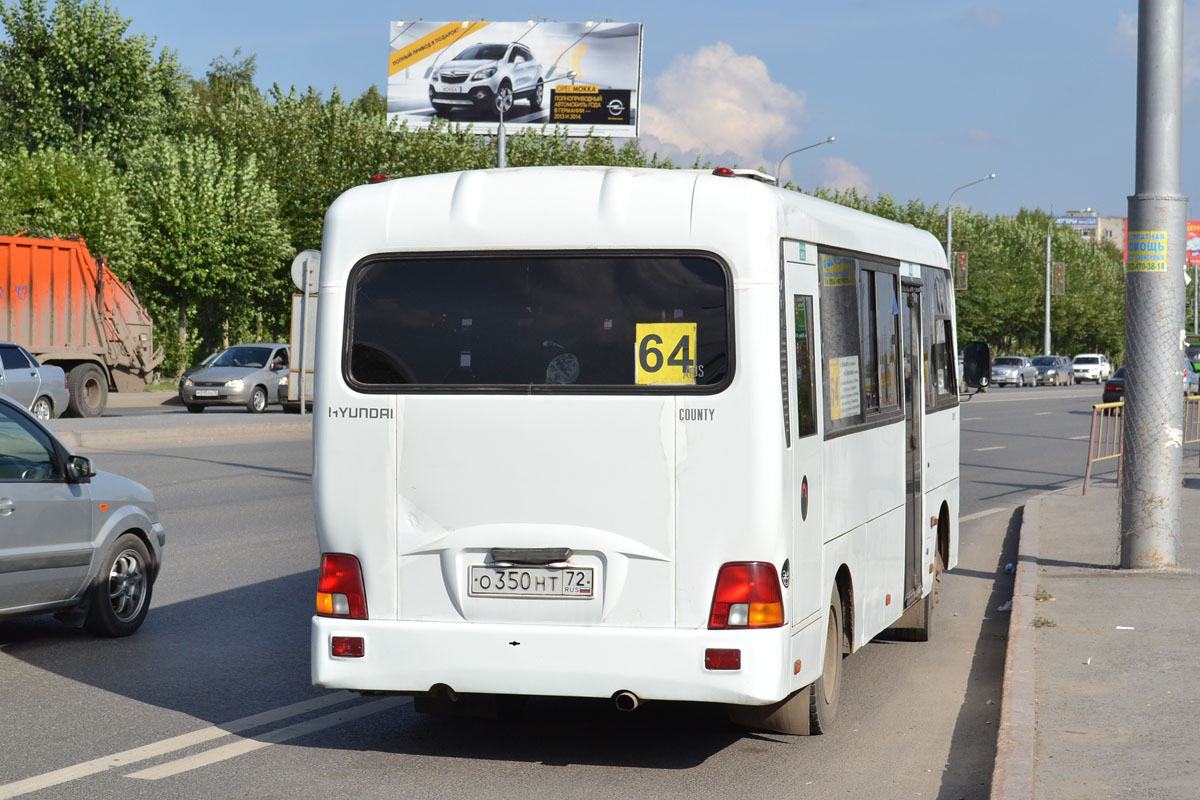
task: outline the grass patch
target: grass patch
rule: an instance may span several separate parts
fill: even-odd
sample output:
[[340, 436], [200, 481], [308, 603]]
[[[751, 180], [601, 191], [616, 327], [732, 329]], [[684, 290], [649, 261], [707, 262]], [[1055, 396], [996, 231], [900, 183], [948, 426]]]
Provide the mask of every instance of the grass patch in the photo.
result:
[[1055, 599], [1045, 588], [1039, 585], [1034, 596], [1037, 601], [1041, 602]]
[[1056, 627], [1056, 623], [1054, 621], [1038, 616], [1033, 619], [1032, 624], [1034, 628], [1045, 628]]
[[176, 390], [178, 387], [178, 381], [163, 380], [150, 383], [145, 387], [144, 391], [150, 392]]

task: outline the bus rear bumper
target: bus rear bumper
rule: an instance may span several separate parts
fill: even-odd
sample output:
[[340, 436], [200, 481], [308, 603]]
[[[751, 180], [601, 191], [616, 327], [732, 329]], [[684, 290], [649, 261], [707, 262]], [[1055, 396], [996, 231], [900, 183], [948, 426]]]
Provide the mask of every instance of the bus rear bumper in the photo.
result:
[[[311, 636], [312, 684], [324, 688], [379, 692], [422, 693], [440, 684], [462, 693], [594, 697], [607, 698], [627, 690], [644, 699], [709, 702], [760, 705], [778, 701], [792, 692], [788, 628], [728, 631], [581, 626], [389, 621], [313, 617]], [[740, 670], [710, 670], [704, 665], [707, 648], [740, 650]], [[339, 657], [331, 655], [332, 637], [362, 637], [363, 657]]]

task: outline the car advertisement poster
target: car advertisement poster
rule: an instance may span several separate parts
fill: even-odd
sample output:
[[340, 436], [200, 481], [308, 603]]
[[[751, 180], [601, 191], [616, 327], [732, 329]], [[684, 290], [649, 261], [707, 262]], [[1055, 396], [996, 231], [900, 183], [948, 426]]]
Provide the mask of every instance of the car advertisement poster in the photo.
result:
[[502, 115], [507, 133], [526, 128], [565, 129], [568, 135], [637, 136], [641, 69], [642, 25], [623, 22], [550, 22], [531, 20], [522, 22], [455, 21], [451, 22], [402, 21], [390, 23], [387, 98], [388, 120], [414, 127], [430, 127], [437, 119], [471, 126], [476, 133], [496, 133]]

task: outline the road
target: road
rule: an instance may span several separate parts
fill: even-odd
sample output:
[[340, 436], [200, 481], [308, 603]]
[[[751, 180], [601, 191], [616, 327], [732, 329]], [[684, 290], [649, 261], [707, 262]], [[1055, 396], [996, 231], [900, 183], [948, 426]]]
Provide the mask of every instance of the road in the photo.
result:
[[[128, 640], [98, 640], [45, 618], [0, 623], [0, 680], [6, 688], [4, 725], [10, 744], [0, 768], [0, 798], [301, 796], [513, 798], [535, 796], [609, 797], [987, 797], [994, 751], [1008, 618], [996, 609], [1009, 597], [1020, 503], [1034, 494], [1079, 482], [1095, 386], [991, 391], [963, 403], [961, 563], [944, 580], [933, 643], [875, 641], [847, 659], [837, 730], [825, 737], [799, 738], [745, 733], [727, 726], [721, 710], [700, 705], [650, 704], [631, 714], [617, 713], [608, 701], [536, 700], [518, 720], [431, 719], [414, 713], [405, 698], [367, 698], [313, 689], [308, 680], [308, 638], [317, 556], [310, 495], [311, 445], [306, 439], [90, 451], [99, 467], [133, 477], [155, 490], [167, 531], [166, 564], [144, 629]], [[178, 422], [200, 426], [228, 422], [217, 415], [182, 415]]]

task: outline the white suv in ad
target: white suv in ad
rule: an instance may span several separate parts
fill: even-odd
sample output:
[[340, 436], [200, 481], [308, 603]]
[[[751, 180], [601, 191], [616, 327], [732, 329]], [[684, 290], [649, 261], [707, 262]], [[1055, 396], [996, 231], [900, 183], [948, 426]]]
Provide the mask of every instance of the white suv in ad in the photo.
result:
[[454, 109], [470, 107], [508, 113], [515, 99], [526, 98], [532, 111], [540, 110], [544, 100], [544, 84], [541, 67], [527, 46], [515, 42], [510, 44], [480, 44], [467, 47], [448, 62], [433, 71], [429, 88], [429, 100], [436, 114], [444, 116]]
[[1076, 355], [1072, 363], [1072, 373], [1076, 382], [1091, 381], [1098, 383], [1108, 380], [1112, 373], [1112, 367], [1105, 355], [1096, 353], [1085, 353]]

